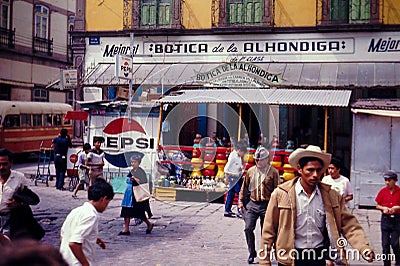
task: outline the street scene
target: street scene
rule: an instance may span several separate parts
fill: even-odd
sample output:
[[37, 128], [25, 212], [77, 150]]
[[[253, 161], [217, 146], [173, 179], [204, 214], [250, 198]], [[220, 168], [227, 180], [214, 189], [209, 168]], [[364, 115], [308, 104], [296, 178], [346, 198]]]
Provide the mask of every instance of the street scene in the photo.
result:
[[[400, 145], [400, 0], [205, 0], [97, 0], [0, 0], [0, 226], [0, 265], [100, 265], [297, 265], [400, 265], [400, 188], [398, 184]], [[24, 250], [16, 249], [17, 245], [27, 246]]]
[[[219, 203], [177, 202], [160, 201], [155, 198], [150, 201], [151, 207], [154, 215], [151, 219], [155, 226], [151, 234], [145, 234], [145, 224], [134, 226], [135, 222], [131, 222], [131, 236], [119, 236], [118, 232], [123, 228], [123, 220], [120, 216], [122, 194], [117, 194], [110, 204], [108, 208], [101, 216], [99, 226], [99, 234], [105, 241], [107, 246], [106, 250], [96, 249], [96, 265], [125, 265], [130, 264], [143, 265], [247, 265], [248, 254], [244, 232], [244, 223], [243, 219], [223, 217], [224, 205]], [[32, 208], [35, 216], [46, 231], [43, 242], [59, 247], [61, 226], [70, 210], [82, 204], [87, 200], [85, 191], [79, 191], [77, 200], [71, 197], [72, 192], [56, 190], [54, 186], [55, 181], [51, 181], [48, 188], [44, 183], [31, 184], [31, 189], [40, 196], [41, 202]], [[360, 221], [373, 248], [379, 253], [381, 245], [380, 236], [380, 212], [373, 209], [353, 209], [352, 211]], [[16, 164], [15, 169], [29, 175], [36, 172], [36, 164]], [[350, 261], [352, 265], [381, 265], [382, 262], [367, 263], [364, 259]], [[257, 225], [256, 232], [257, 243], [259, 243], [260, 231], [259, 225]]]

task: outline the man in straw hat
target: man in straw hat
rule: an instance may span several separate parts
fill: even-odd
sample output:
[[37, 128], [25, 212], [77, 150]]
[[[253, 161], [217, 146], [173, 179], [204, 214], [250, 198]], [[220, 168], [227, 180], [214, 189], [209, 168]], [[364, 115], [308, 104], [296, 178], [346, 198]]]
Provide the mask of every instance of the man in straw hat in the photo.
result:
[[275, 255], [279, 265], [306, 265], [325, 266], [327, 260], [334, 261], [347, 265], [345, 247], [348, 242], [353, 248], [358, 250], [367, 261], [372, 262], [375, 256], [362, 228], [355, 216], [349, 212], [345, 206], [345, 201], [341, 195], [327, 185], [320, 182], [322, 176], [331, 159], [331, 154], [325, 153], [317, 146], [310, 145], [306, 149], [298, 147], [289, 157], [289, 162], [292, 167], [296, 168], [300, 176], [281, 185], [272, 193], [267, 210], [262, 232], [261, 245], [258, 255], [261, 265], [271, 265], [271, 247], [275, 245]]
[[[251, 167], [246, 174], [239, 195], [238, 208], [241, 209], [244, 214], [245, 225], [245, 229], [244, 229], [249, 253], [248, 262], [250, 264], [254, 262], [254, 260], [257, 256], [255, 246], [255, 237], [254, 232], [257, 220], [260, 218], [261, 231], [269, 199], [272, 192], [278, 186], [280, 179], [278, 171], [269, 165], [269, 153], [265, 147], [259, 147], [255, 152], [254, 157], [256, 165]], [[250, 193], [250, 200], [245, 206], [245, 204], [248, 193]]]

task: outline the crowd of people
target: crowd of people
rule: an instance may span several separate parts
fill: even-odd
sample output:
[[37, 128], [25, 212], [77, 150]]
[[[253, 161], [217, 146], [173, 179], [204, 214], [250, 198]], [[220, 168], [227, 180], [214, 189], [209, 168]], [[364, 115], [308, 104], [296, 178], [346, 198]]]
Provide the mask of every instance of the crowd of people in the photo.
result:
[[[357, 218], [350, 212], [348, 203], [353, 199], [353, 192], [348, 178], [340, 174], [343, 167], [341, 160], [313, 145], [296, 149], [288, 157], [289, 164], [296, 169], [297, 175], [294, 179], [282, 183], [279, 173], [270, 163], [270, 151], [261, 144], [254, 153], [255, 165], [245, 171], [243, 157], [247, 151], [248, 143], [241, 141], [235, 143], [224, 169], [226, 182], [229, 187], [227, 194], [224, 213], [225, 217], [239, 217], [244, 219], [244, 233], [249, 254], [247, 263], [252, 265], [257, 259], [260, 265], [271, 265], [270, 255], [272, 248], [287, 251], [276, 256], [279, 265], [313, 265], [318, 266], [340, 264], [347, 264], [343, 247], [338, 244], [341, 236], [369, 262], [374, 260], [375, 254]], [[0, 181], [2, 188], [0, 192], [0, 255], [3, 265], [30, 265], [33, 261], [39, 265], [95, 265], [95, 255], [96, 245], [105, 250], [106, 245], [98, 233], [99, 214], [105, 211], [114, 196], [113, 187], [103, 179], [104, 153], [101, 149], [103, 137], [95, 137], [93, 141], [94, 149], [89, 143], [85, 144], [78, 160], [79, 183], [72, 195], [76, 199], [78, 190], [82, 187], [87, 189], [87, 202], [71, 211], [66, 218], [60, 231], [61, 243], [59, 249], [42, 243], [36, 244], [44, 235], [44, 230], [34, 218], [30, 205], [38, 204], [40, 199], [28, 186], [28, 182], [22, 173], [11, 170], [13, 155], [6, 149], [0, 148]], [[126, 188], [121, 205], [120, 215], [123, 219], [123, 230], [117, 235], [126, 236], [130, 235], [131, 218], [147, 225], [146, 234], [150, 234], [155, 226], [150, 220], [152, 216], [149, 199], [151, 192], [139, 190], [148, 186], [149, 181], [146, 173], [140, 166], [143, 157], [135, 155], [130, 158], [131, 168], [126, 178]], [[376, 196], [377, 209], [381, 211], [382, 252], [389, 255], [391, 247], [393, 251], [396, 265], [400, 265], [400, 189], [396, 184], [398, 174], [390, 169], [383, 176], [386, 185]], [[56, 189], [63, 189], [66, 166], [65, 160], [70, 143], [67, 131], [61, 130], [60, 135], [53, 141], [55, 153], [56, 175]], [[260, 224], [261, 232], [260, 248], [256, 248], [254, 231], [258, 220]], [[232, 213], [232, 207], [235, 194], [238, 194], [238, 214]], [[215, 134], [206, 142], [216, 146], [222, 143]], [[22, 250], [15, 251], [15, 247], [22, 244], [26, 247]], [[391, 265], [391, 260], [385, 259], [384, 265]], [[327, 253], [326, 250], [336, 250]]]

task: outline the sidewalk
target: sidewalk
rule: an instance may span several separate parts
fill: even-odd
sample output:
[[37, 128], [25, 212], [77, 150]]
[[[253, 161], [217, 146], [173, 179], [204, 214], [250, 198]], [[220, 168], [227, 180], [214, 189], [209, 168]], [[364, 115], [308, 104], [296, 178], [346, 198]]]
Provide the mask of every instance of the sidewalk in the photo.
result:
[[[122, 194], [116, 194], [108, 209], [102, 214], [99, 227], [99, 234], [106, 242], [107, 246], [106, 250], [97, 249], [96, 265], [233, 265], [247, 265], [248, 253], [243, 230], [245, 224], [241, 219], [223, 217], [224, 209], [223, 204], [207, 203], [172, 202], [164, 202], [155, 200], [151, 200], [151, 207], [154, 215], [151, 221], [156, 225], [150, 235], [145, 234], [146, 225], [131, 226], [131, 236], [118, 236], [118, 232], [123, 229], [123, 219], [119, 217]], [[41, 202], [32, 208], [35, 215], [46, 231], [43, 241], [58, 247], [60, 243], [59, 236], [61, 226], [70, 210], [86, 201], [86, 194], [83, 190], [78, 192], [79, 200], [72, 199], [70, 191], [57, 191], [54, 186], [54, 181], [49, 181], [49, 187], [39, 182], [37, 187], [32, 183], [31, 188], [41, 197]], [[355, 209], [353, 211], [360, 221], [376, 253], [381, 251], [380, 234], [380, 213], [375, 210]], [[13, 168], [28, 174], [36, 171], [36, 165], [31, 166], [17, 165]], [[260, 235], [260, 228], [257, 224], [256, 233], [256, 247], [258, 247]], [[367, 265], [365, 261], [352, 262], [352, 265]], [[376, 262], [368, 265], [383, 265]]]

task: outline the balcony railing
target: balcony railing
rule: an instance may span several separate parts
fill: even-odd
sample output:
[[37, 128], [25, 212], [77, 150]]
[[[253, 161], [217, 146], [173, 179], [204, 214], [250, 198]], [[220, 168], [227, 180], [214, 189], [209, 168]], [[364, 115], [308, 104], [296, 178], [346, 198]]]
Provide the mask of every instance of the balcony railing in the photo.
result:
[[15, 29], [13, 30], [8, 29], [4, 28], [0, 28], [0, 46], [4, 47], [13, 48], [15, 47]]
[[50, 56], [53, 54], [53, 39], [49, 40], [51, 39], [42, 38], [35, 36], [33, 39], [33, 45], [32, 50], [33, 48], [33, 53], [41, 53], [46, 54]]

